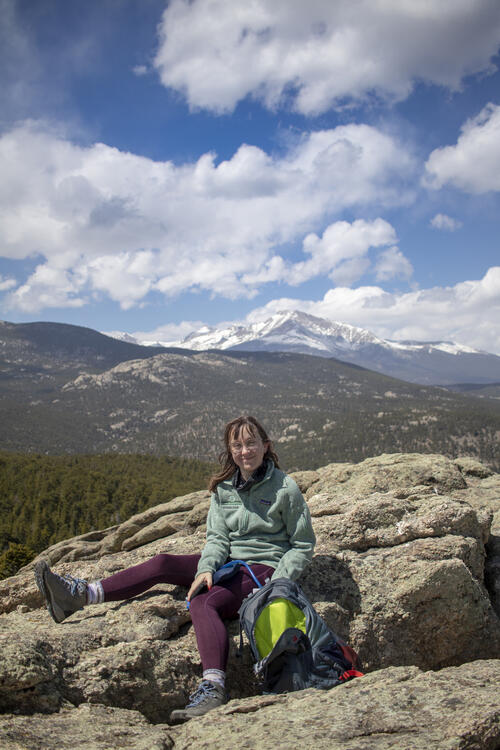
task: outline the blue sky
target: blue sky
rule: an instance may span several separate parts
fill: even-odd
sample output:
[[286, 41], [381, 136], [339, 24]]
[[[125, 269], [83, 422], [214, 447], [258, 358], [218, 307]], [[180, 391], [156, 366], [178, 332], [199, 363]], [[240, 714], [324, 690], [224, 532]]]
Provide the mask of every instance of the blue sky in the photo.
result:
[[299, 0], [173, 0], [169, 3], [157, 0], [0, 0], [0, 318], [16, 322], [50, 320], [136, 334], [142, 340], [176, 341], [200, 326], [260, 320], [279, 310], [294, 309], [363, 327], [387, 338], [454, 341], [500, 354], [500, 10], [498, 0]]

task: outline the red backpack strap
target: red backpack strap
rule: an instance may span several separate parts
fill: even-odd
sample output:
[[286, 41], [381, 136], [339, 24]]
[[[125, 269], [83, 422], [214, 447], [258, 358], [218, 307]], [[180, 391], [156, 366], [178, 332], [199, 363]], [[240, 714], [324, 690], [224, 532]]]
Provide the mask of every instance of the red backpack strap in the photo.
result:
[[338, 644], [342, 651], [344, 658], [353, 670], [357, 667], [361, 666], [360, 662], [359, 657], [355, 650], [345, 643], [340, 641]]
[[355, 678], [364, 676], [364, 673], [361, 672], [354, 669], [350, 669], [352, 670], [347, 670], [340, 675], [338, 679], [342, 682], [345, 682]]

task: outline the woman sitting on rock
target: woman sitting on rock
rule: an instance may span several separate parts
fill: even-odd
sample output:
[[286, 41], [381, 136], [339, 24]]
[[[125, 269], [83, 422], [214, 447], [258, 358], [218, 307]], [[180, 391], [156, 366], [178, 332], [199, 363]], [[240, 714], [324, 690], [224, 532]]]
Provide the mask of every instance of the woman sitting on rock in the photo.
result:
[[[264, 429], [255, 418], [241, 416], [226, 424], [224, 435], [225, 448], [218, 458], [222, 469], [210, 479], [210, 488], [213, 493], [207, 519], [206, 543], [201, 554], [185, 555], [160, 554], [141, 564], [129, 568], [102, 580], [90, 583], [70, 576], [62, 577], [52, 572], [44, 560], [35, 565], [36, 581], [53, 619], [59, 623], [85, 605], [131, 598], [160, 583], [189, 586], [187, 598], [203, 668], [203, 679], [185, 709], [172, 711], [171, 721], [184, 721], [203, 714], [227, 701], [225, 690], [225, 673], [229, 648], [228, 634], [222, 618], [236, 618], [240, 605], [256, 585], [250, 573], [262, 584], [269, 578], [298, 578], [312, 557], [315, 541], [308, 508], [296, 483], [280, 469], [271, 442]], [[244, 561], [249, 567], [240, 566], [231, 577], [214, 584], [214, 573], [230, 560]]]

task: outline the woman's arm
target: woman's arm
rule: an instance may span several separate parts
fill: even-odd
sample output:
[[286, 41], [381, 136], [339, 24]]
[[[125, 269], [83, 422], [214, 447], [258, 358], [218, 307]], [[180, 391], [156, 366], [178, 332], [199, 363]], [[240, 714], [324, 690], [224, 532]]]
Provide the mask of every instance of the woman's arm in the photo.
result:
[[207, 519], [206, 542], [201, 554], [197, 570], [197, 578], [203, 573], [213, 573], [226, 562], [229, 555], [230, 543], [228, 530], [222, 514], [220, 510], [217, 495], [213, 494]]
[[281, 578], [288, 578], [295, 580], [299, 577], [312, 558], [316, 540], [312, 526], [310, 513], [307, 505], [298, 487], [292, 479], [287, 477], [289, 485], [288, 502], [284, 502], [283, 518], [289, 537], [291, 547], [283, 556], [273, 574], [272, 579]]

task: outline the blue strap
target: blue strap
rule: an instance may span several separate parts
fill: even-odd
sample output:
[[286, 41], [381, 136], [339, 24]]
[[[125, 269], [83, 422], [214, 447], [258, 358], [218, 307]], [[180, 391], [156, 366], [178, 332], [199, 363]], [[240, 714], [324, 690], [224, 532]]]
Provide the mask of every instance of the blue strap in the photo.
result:
[[258, 588], [262, 588], [262, 584], [258, 580], [248, 564], [241, 560], [232, 560], [221, 567], [219, 570], [228, 567], [237, 563], [245, 567], [250, 575], [252, 577]]
[[[216, 572], [217, 573], [227, 568], [239, 566], [244, 566], [247, 570], [250, 575], [258, 588], [262, 588], [262, 584], [258, 580], [248, 564], [244, 561], [240, 560], [232, 560], [220, 567]], [[186, 601], [186, 607], [189, 611], [190, 607], [190, 602]]]

